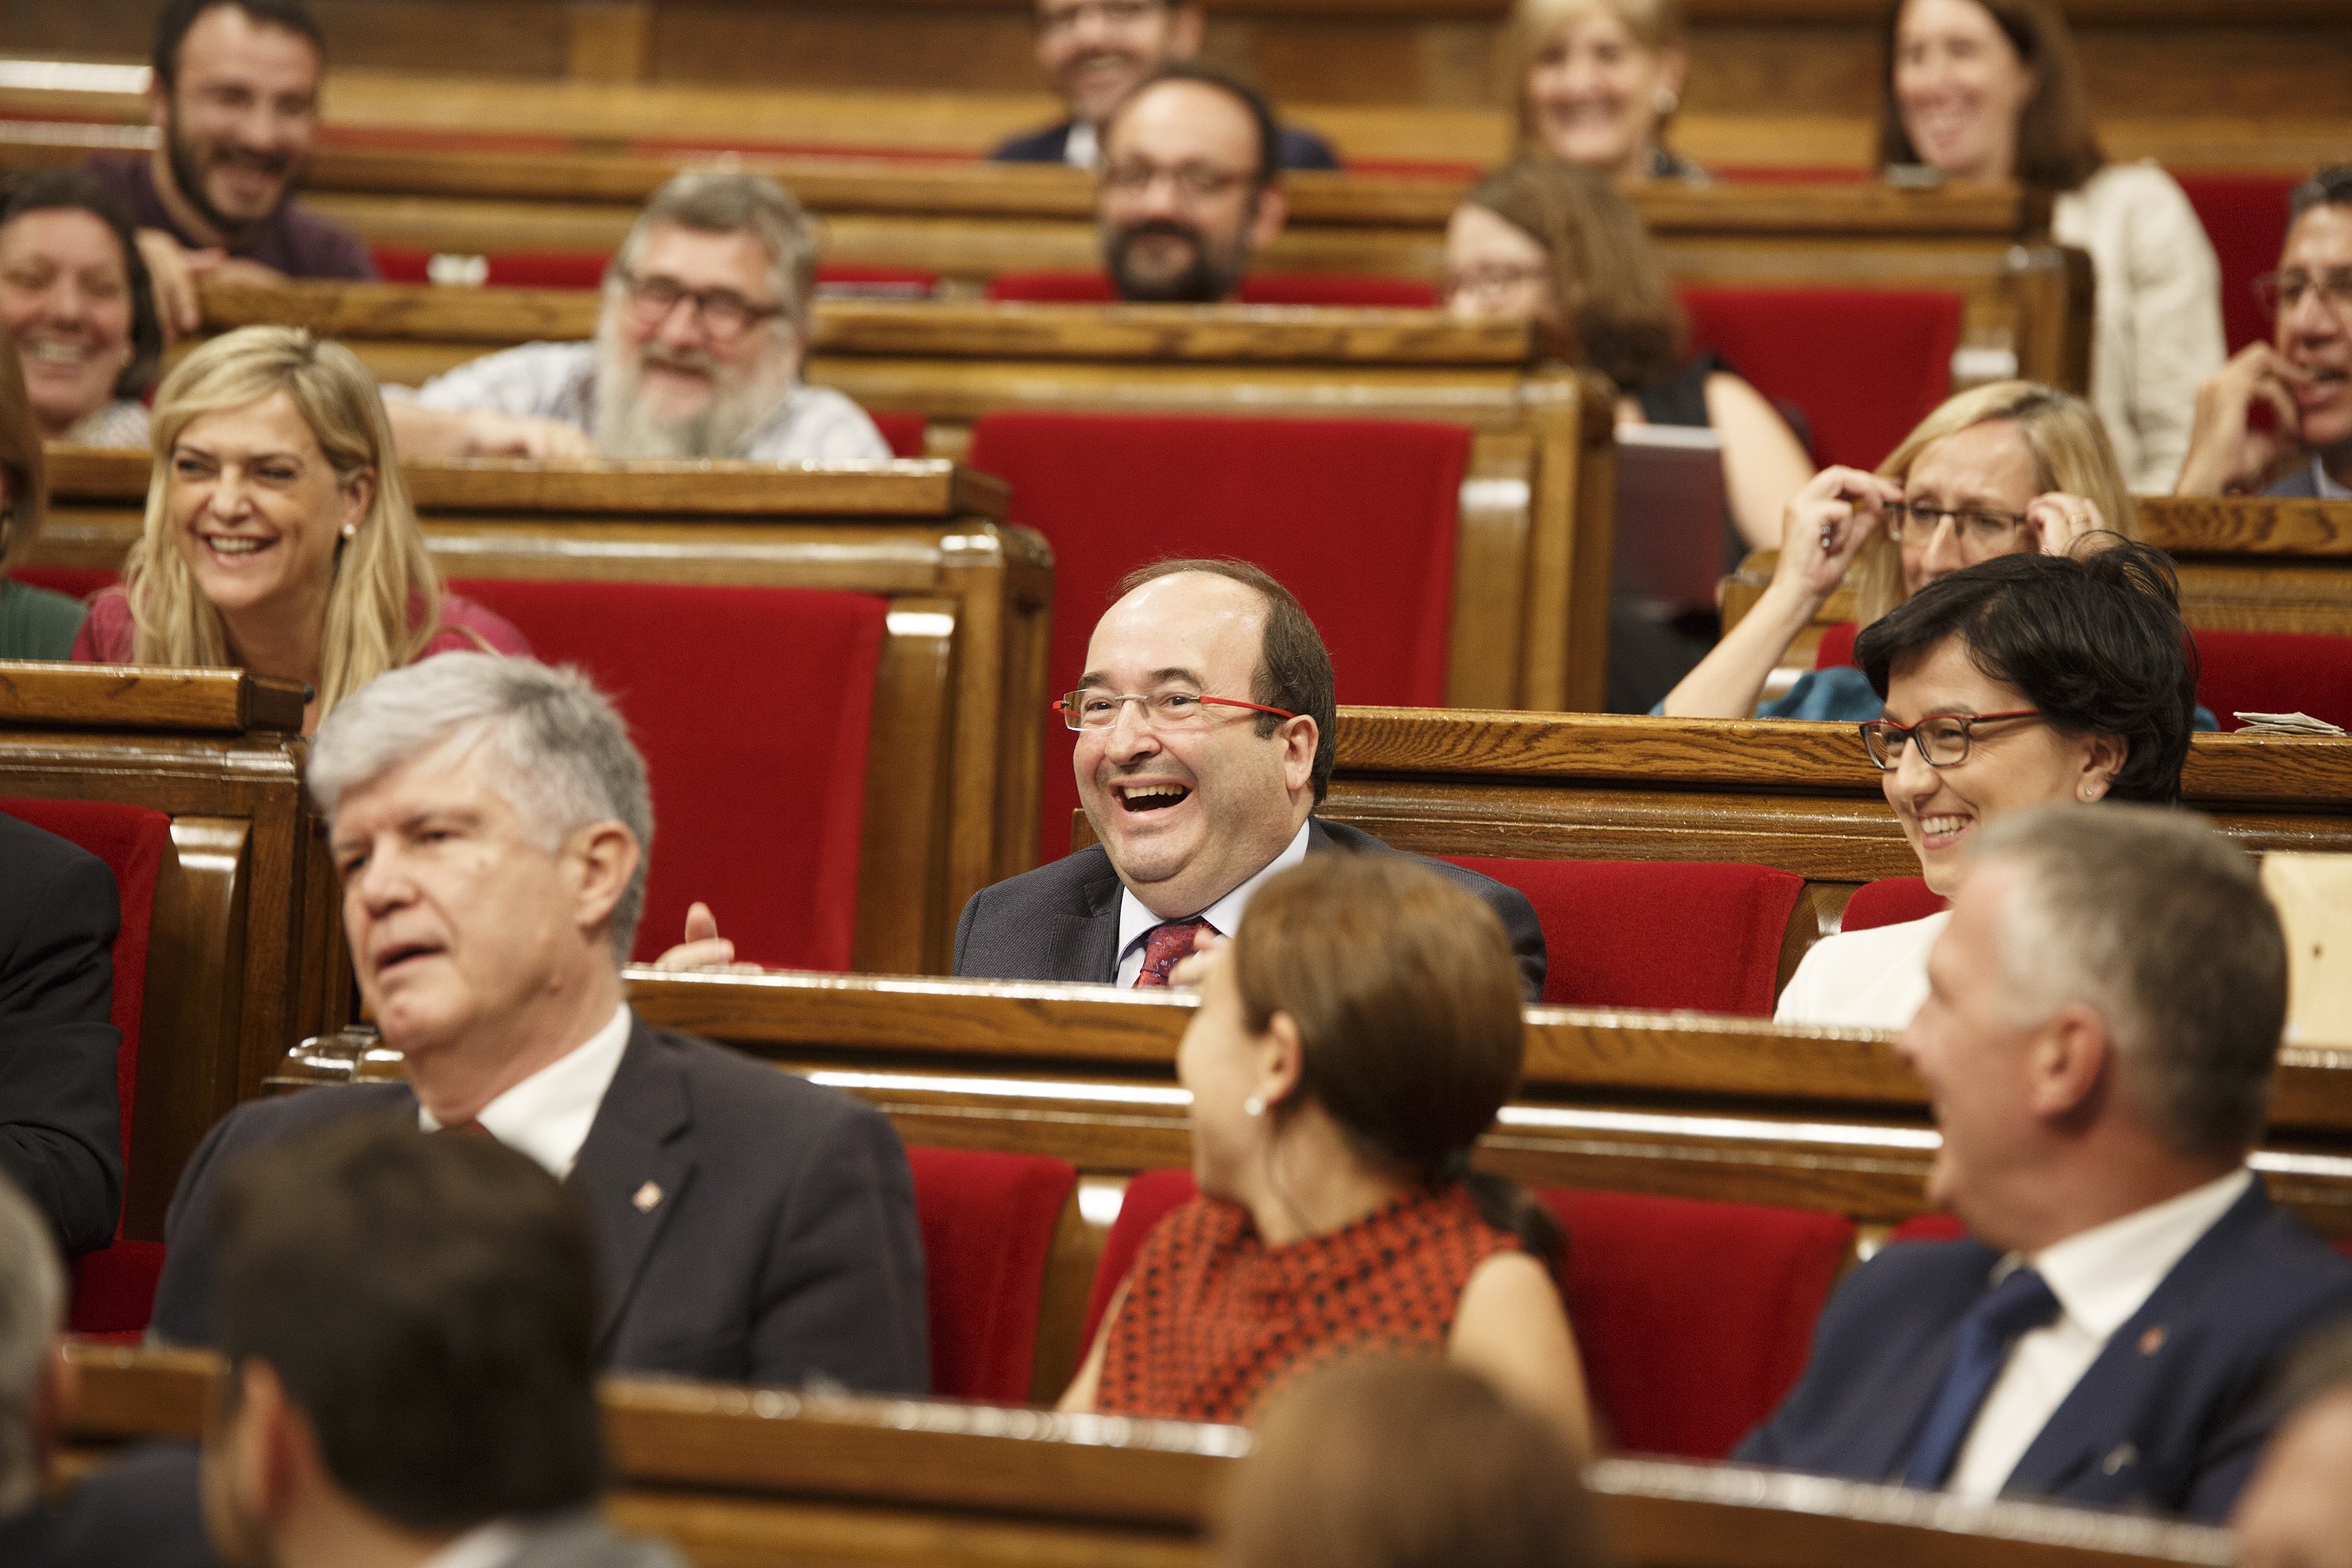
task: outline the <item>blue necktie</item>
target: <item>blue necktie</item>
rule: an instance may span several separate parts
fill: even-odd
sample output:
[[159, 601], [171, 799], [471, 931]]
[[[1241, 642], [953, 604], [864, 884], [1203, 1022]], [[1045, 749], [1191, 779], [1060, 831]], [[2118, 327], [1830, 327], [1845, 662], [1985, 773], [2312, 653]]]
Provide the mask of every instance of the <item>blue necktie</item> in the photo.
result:
[[2023, 1333], [2050, 1322], [2060, 1307], [2045, 1280], [2036, 1271], [2021, 1267], [2013, 1270], [1969, 1310], [1960, 1326], [1954, 1360], [1921, 1431], [1902, 1479], [1906, 1486], [1938, 1489], [1945, 1484], [1981, 1405], [2002, 1370], [2014, 1342]]

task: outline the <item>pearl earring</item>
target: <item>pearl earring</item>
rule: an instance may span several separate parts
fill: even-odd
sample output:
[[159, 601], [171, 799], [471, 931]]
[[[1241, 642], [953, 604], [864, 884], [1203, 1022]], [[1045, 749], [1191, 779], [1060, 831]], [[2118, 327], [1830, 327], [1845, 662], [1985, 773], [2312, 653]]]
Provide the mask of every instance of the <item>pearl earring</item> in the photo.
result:
[[356, 525], [347, 523], [341, 531], [341, 537], [347, 542], [356, 537]]
[[1662, 86], [1657, 89], [1654, 98], [1654, 110], [1660, 119], [1671, 118], [1678, 110], [1680, 103], [1679, 96], [1674, 89]]
[[1243, 1107], [1245, 1114], [1253, 1118], [1263, 1116], [1265, 1107], [1263, 1099], [1257, 1095], [1253, 1095], [1244, 1100]]

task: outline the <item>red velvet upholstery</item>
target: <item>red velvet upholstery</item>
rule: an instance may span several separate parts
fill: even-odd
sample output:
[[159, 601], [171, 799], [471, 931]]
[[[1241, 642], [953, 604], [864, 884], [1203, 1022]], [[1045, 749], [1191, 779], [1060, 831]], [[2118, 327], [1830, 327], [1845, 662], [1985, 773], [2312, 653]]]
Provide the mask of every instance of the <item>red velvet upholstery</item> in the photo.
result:
[[2200, 658], [2199, 698], [2226, 730], [2240, 727], [2232, 716], [2238, 712], [2304, 712], [2352, 730], [2352, 637], [2304, 634], [2200, 630], [2193, 633]]
[[[1432, 705], [1444, 700], [1458, 501], [1472, 438], [1466, 426], [1365, 420], [1241, 419], [996, 413], [976, 422], [968, 462], [1012, 483], [1011, 520], [1043, 532], [1055, 555], [1055, 603], [1048, 667], [1050, 694], [1076, 686], [1094, 625], [1124, 574], [1164, 555], [1236, 556], [1259, 563], [1297, 595], [1332, 652], [1341, 703]], [[1076, 798], [1070, 731], [1048, 721], [1040, 852], [1050, 860], [1066, 847]]]
[[[592, 290], [601, 286], [611, 256], [604, 251], [523, 251], [492, 252], [484, 257], [488, 272], [478, 281], [484, 286]], [[915, 268], [836, 264], [821, 265], [816, 279], [819, 289], [871, 289], [929, 296], [937, 287], [937, 273]], [[374, 244], [369, 248], [383, 281], [414, 284], [430, 282], [431, 263], [438, 252], [427, 247]]]
[[120, 579], [120, 572], [114, 569], [42, 566], [18, 566], [9, 569], [9, 576], [30, 586], [39, 587], [85, 600]]
[[1818, 462], [1873, 468], [1951, 390], [1951, 360], [1959, 338], [1964, 302], [1959, 294], [1864, 289], [1686, 289], [1681, 291], [1696, 349], [1717, 352], [1766, 396], [1792, 403], [1806, 414]]
[[1059, 1218], [1076, 1189], [1076, 1171], [1065, 1162], [1031, 1155], [912, 1147], [908, 1148], [927, 1264], [933, 1391], [940, 1395], [1018, 1405], [1028, 1401], [1045, 1271]]
[[1547, 1189], [1537, 1194], [1557, 1215], [1570, 1237], [1566, 1298], [1594, 1400], [1621, 1448], [1718, 1459], [1774, 1407], [1803, 1371], [1817, 1318], [1853, 1245], [1854, 1226], [1843, 1216], [1806, 1210], [1573, 1189]]
[[[1538, 1193], [1570, 1234], [1566, 1299], [1595, 1400], [1621, 1446], [1633, 1450], [1718, 1458], [1773, 1407], [1802, 1371], [1816, 1318], [1852, 1248], [1854, 1226], [1843, 1216], [1794, 1209], [1557, 1188]], [[1097, 1268], [1086, 1323], [1088, 1345], [1150, 1226], [1197, 1190], [1188, 1171], [1156, 1171], [1133, 1179]]]
[[[121, 926], [111, 949], [113, 977], [110, 1019], [122, 1033], [117, 1072], [122, 1152], [127, 1167], [132, 1145], [135, 1092], [148, 955], [157, 882], [162, 863], [171, 850], [171, 819], [166, 814], [143, 807], [103, 802], [0, 798], [0, 811], [74, 843], [105, 861], [114, 875], [121, 911]], [[163, 1256], [161, 1245], [117, 1237], [111, 1246], [75, 1260], [69, 1328], [77, 1333], [136, 1332], [146, 1326]]]
[[1769, 1017], [1773, 1009], [1780, 954], [1789, 919], [1803, 887], [1802, 879], [1774, 868], [1743, 864], [1515, 859], [1450, 857], [1454, 862], [1505, 882], [1528, 896], [1542, 924], [1550, 958], [1542, 1001], [1565, 1005], [1674, 1008]]
[[2276, 268], [2289, 225], [2289, 196], [2301, 176], [2294, 174], [2175, 172], [2175, 177], [2195, 209], [2216, 251], [2221, 268], [2222, 310], [2228, 348], [2232, 353], [2251, 342], [2273, 340], [2273, 329], [2252, 293], [2252, 279]]
[[[1248, 305], [1420, 309], [1433, 309], [1439, 301], [1436, 289], [1427, 282], [1405, 279], [1307, 274], [1252, 274], [1244, 277], [1239, 294], [1240, 302]], [[1117, 300], [1108, 275], [1094, 271], [1034, 271], [1000, 273], [990, 280], [988, 298], [999, 301], [1111, 303]]]
[[742, 960], [775, 966], [846, 970], [855, 926], [872, 699], [887, 603], [868, 595], [791, 589], [599, 582], [467, 580], [450, 586], [513, 622], [542, 660], [580, 665], [619, 704], [650, 767], [656, 829], [647, 900], [635, 955], [650, 959], [679, 940], [688, 902], [708, 900]]
[[927, 437], [927, 418], [919, 413], [879, 412], [868, 410], [868, 416], [889, 446], [893, 456], [901, 458], [920, 458], [925, 455]]
[[1842, 913], [1841, 931], [1856, 931], [1916, 921], [1942, 911], [1948, 907], [1948, 900], [1932, 891], [1922, 878], [1894, 878], [1864, 884], [1856, 889]]
[[1824, 669], [1854, 664], [1853, 647], [1859, 629], [1858, 623], [1849, 621], [1833, 624], [1823, 628], [1817, 645], [1814, 664], [1815, 669]]

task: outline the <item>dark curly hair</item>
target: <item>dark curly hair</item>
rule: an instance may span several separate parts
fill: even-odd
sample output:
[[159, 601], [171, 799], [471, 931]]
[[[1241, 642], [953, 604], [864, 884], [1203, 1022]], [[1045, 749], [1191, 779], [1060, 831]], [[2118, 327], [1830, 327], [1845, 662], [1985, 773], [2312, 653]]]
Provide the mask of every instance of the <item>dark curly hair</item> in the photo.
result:
[[131, 336], [132, 356], [115, 384], [114, 395], [119, 398], [141, 397], [154, 380], [163, 352], [163, 335], [147, 268], [137, 245], [134, 224], [126, 206], [110, 188], [76, 169], [48, 169], [28, 172], [0, 187], [0, 229], [25, 214], [46, 210], [82, 210], [101, 221], [112, 234], [121, 252], [132, 311]]
[[2168, 557], [2152, 547], [2103, 533], [2079, 542], [2070, 554], [2020, 553], [1995, 557], [1939, 578], [1862, 631], [1854, 646], [1855, 659], [1884, 700], [1895, 662], [1926, 653], [1956, 634], [1964, 639], [1973, 664], [1988, 677], [2015, 687], [2062, 734], [2109, 734], [2127, 742], [2127, 758], [2109, 786], [2111, 799], [2175, 804], [2193, 721], [2199, 666], [2193, 642], [2179, 612], [2176, 576]]

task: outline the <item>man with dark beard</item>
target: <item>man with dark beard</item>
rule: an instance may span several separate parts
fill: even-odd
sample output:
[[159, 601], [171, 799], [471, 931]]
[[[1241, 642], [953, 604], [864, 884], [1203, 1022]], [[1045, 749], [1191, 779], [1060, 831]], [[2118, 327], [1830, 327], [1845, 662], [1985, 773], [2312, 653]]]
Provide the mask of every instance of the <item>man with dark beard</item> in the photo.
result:
[[147, 159], [93, 158], [88, 170], [121, 195], [133, 217], [164, 326], [173, 334], [196, 330], [201, 319], [195, 284], [198, 277], [265, 283], [286, 278], [366, 279], [376, 276], [368, 251], [355, 234], [290, 200], [317, 130], [324, 37], [301, 0], [172, 0], [159, 16], [148, 98], [158, 145]]
[[1105, 160], [1097, 194], [1097, 221], [1106, 266], [1120, 300], [1134, 302], [1217, 303], [1234, 297], [1252, 252], [1272, 242], [1283, 226], [1286, 208], [1277, 180], [1276, 121], [1263, 97], [1221, 73], [1196, 64], [1165, 65], [1140, 82], [1112, 111], [1104, 128]]
[[800, 382], [808, 304], [814, 288], [816, 240], [797, 201], [763, 176], [723, 169], [688, 172], [668, 181], [643, 208], [605, 277], [596, 337], [593, 342], [526, 344], [469, 362], [404, 395], [394, 388], [386, 405], [402, 447], [408, 455], [721, 458], [782, 463], [887, 460], [889, 447], [862, 410], [839, 393]]

